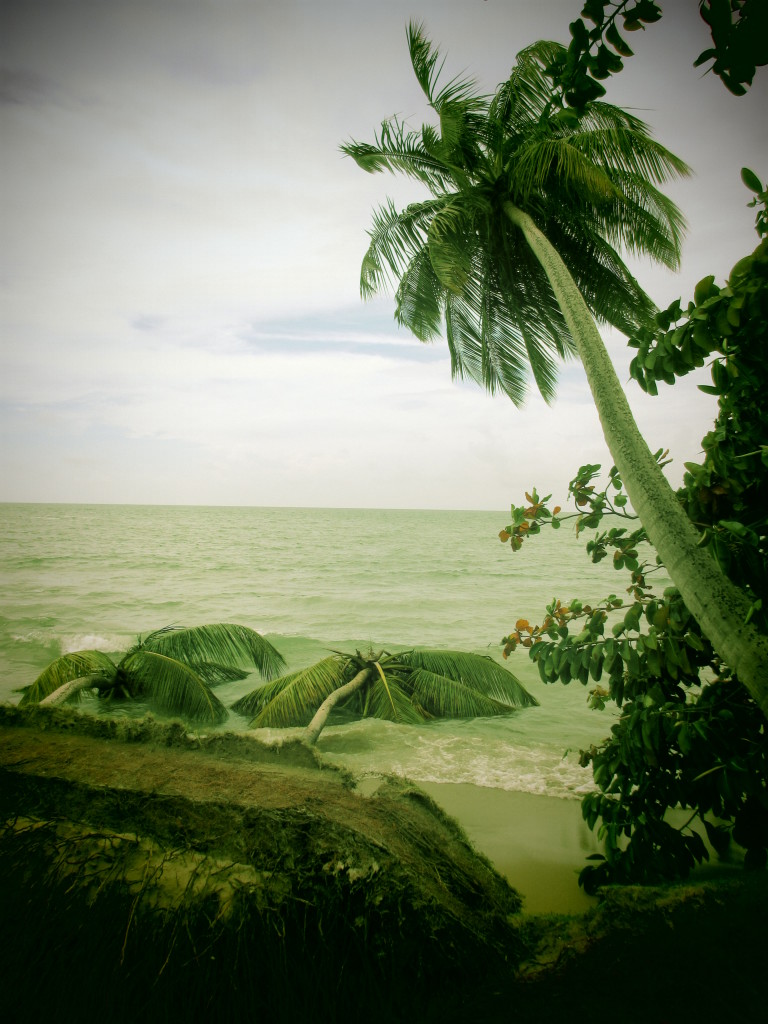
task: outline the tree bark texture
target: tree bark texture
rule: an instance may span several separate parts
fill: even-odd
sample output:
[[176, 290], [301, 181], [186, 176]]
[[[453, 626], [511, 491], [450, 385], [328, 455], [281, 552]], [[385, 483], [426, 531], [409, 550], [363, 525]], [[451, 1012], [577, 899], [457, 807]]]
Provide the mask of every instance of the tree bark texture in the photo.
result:
[[323, 701], [306, 729], [304, 739], [310, 745], [314, 745], [326, 723], [328, 716], [337, 703], [358, 690], [369, 677], [372, 671], [371, 667], [365, 667], [353, 679], [335, 690]]
[[94, 686], [93, 676], [86, 676], [73, 679], [63, 684], [39, 702], [41, 706], [56, 706], [64, 703], [80, 690]]

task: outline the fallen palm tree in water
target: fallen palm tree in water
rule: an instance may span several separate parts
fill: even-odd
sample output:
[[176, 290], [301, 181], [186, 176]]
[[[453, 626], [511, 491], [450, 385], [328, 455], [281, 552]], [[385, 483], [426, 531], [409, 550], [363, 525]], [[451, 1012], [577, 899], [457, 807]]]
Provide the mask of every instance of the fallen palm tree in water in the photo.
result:
[[238, 624], [216, 623], [188, 628], [168, 626], [139, 637], [117, 663], [100, 650], [85, 650], [65, 653], [49, 664], [30, 686], [23, 688], [22, 704], [39, 703], [52, 706], [78, 700], [83, 690], [93, 690], [104, 700], [141, 700], [151, 709], [201, 722], [216, 723], [227, 719], [228, 711], [213, 691], [221, 683], [245, 678], [254, 667], [266, 679], [272, 679], [286, 665], [280, 653], [256, 631]]
[[510, 714], [522, 708], [536, 706], [538, 702], [511, 672], [490, 657], [466, 652], [416, 649], [400, 652], [334, 653], [317, 663], [261, 685], [232, 705], [233, 710], [252, 719], [251, 728], [305, 726], [304, 741], [314, 746], [333, 709], [339, 707], [354, 715], [417, 724], [432, 718], [490, 717]]

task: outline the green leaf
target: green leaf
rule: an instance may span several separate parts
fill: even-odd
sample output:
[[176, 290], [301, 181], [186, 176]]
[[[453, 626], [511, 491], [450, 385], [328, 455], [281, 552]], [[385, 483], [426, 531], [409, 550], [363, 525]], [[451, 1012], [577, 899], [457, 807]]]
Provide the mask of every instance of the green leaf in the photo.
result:
[[662, 15], [662, 11], [658, 4], [651, 0], [637, 0], [637, 4], [627, 13], [631, 16], [637, 18], [643, 22], [649, 24], [654, 23], [661, 19]]
[[715, 59], [717, 56], [717, 50], [713, 48], [707, 48], [699, 54], [693, 63], [693, 67], [698, 67], [710, 59]]
[[742, 523], [732, 520], [721, 520], [718, 525], [740, 539], [747, 541], [757, 547], [758, 541], [757, 534]]
[[695, 287], [694, 294], [694, 301], [697, 306], [702, 305], [708, 299], [714, 295], [717, 295], [719, 290], [714, 284], [714, 275], [709, 275], [699, 281]]
[[612, 45], [621, 56], [626, 57], [633, 56], [633, 52], [626, 42], [621, 38], [615, 23], [613, 21], [606, 31], [605, 36], [606, 40]]
[[624, 617], [623, 624], [624, 628], [628, 631], [638, 631], [641, 617], [643, 611], [643, 607], [641, 603], [635, 602], [626, 613]]
[[602, 675], [604, 656], [603, 652], [598, 645], [593, 648], [589, 666], [589, 671], [593, 681], [597, 682], [601, 680]]
[[589, 44], [589, 33], [583, 21], [578, 19], [568, 25], [572, 37], [577, 46], [585, 50]]
[[581, 12], [582, 16], [590, 19], [595, 25], [600, 26], [604, 18], [604, 11], [606, 4], [603, 0], [587, 0]]
[[762, 183], [755, 173], [748, 168], [744, 167], [741, 170], [741, 178], [745, 186], [754, 193], [759, 194], [763, 191]]

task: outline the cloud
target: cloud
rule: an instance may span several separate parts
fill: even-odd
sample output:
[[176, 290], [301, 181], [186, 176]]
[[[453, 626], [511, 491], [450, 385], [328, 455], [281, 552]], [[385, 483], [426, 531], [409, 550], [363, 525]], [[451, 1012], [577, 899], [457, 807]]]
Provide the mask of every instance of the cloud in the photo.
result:
[[[3, 44], [7, 69], [2, 85], [4, 269], [0, 273], [3, 305], [0, 425], [4, 440], [0, 498], [294, 504], [350, 504], [503, 508], [526, 488], [560, 491], [581, 463], [609, 460], [580, 367], [564, 368], [558, 401], [549, 409], [533, 395], [522, 412], [466, 383], [452, 382], [445, 343], [423, 346], [393, 325], [391, 297], [362, 305], [357, 284], [373, 208], [388, 195], [401, 207], [417, 196], [410, 182], [363, 173], [337, 149], [344, 138], [370, 139], [382, 118], [398, 112], [417, 128], [430, 114], [409, 67], [404, 28], [409, 16], [424, 20], [445, 54], [448, 75], [470, 70], [489, 91], [507, 75], [514, 52], [537, 37], [566, 37], [573, 1], [482, 4], [459, 0], [399, 0], [378, 4], [192, 0], [119, 4], [32, 1], [15, 7]], [[633, 261], [632, 270], [662, 306], [710, 272], [722, 277], [756, 241], [737, 175], [742, 164], [762, 165], [766, 140], [756, 130], [765, 101], [764, 84], [738, 100], [688, 66], [700, 49], [688, 29], [700, 20], [693, 4], [688, 22], [675, 10], [632, 43], [638, 53], [611, 83], [610, 98], [651, 121], [659, 138], [691, 163], [698, 176], [668, 189], [692, 220], [680, 276]], [[642, 428], [655, 447], [671, 446], [678, 477], [713, 417], [713, 405], [691, 379], [653, 401], [627, 385]], [[623, 382], [629, 356], [621, 338], [608, 337]]]
[[35, 71], [23, 68], [0, 67], [0, 104], [36, 104], [54, 92], [53, 84], [43, 75]]

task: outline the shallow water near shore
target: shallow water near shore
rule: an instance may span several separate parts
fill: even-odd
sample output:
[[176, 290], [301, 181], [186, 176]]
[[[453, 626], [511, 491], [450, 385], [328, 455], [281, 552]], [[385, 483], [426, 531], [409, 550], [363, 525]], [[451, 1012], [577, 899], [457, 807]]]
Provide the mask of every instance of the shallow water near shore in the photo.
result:
[[[496, 537], [508, 519], [505, 511], [482, 512], [213, 507], [0, 504], [0, 561], [4, 583], [0, 600], [0, 700], [17, 702], [16, 688], [30, 683], [48, 662], [67, 650], [98, 649], [113, 654], [124, 650], [137, 635], [168, 624], [191, 625], [219, 621], [239, 622], [266, 634], [293, 668], [312, 663], [332, 648], [346, 650], [417, 645], [478, 651], [500, 658], [500, 640], [520, 616], [540, 621], [552, 597], [598, 599], [620, 589], [625, 579], [604, 563], [593, 567], [571, 529], [541, 533], [515, 554]], [[373, 720], [328, 728], [319, 742], [325, 755], [363, 775], [391, 772], [424, 782], [471, 784], [575, 800], [590, 787], [590, 775], [578, 766], [578, 751], [608, 734], [611, 714], [589, 711], [584, 686], [544, 686], [523, 650], [506, 663], [542, 705], [505, 718], [429, 723], [420, 728]], [[254, 687], [257, 675], [217, 690], [226, 705]], [[248, 723], [233, 714], [225, 728], [243, 730]]]

